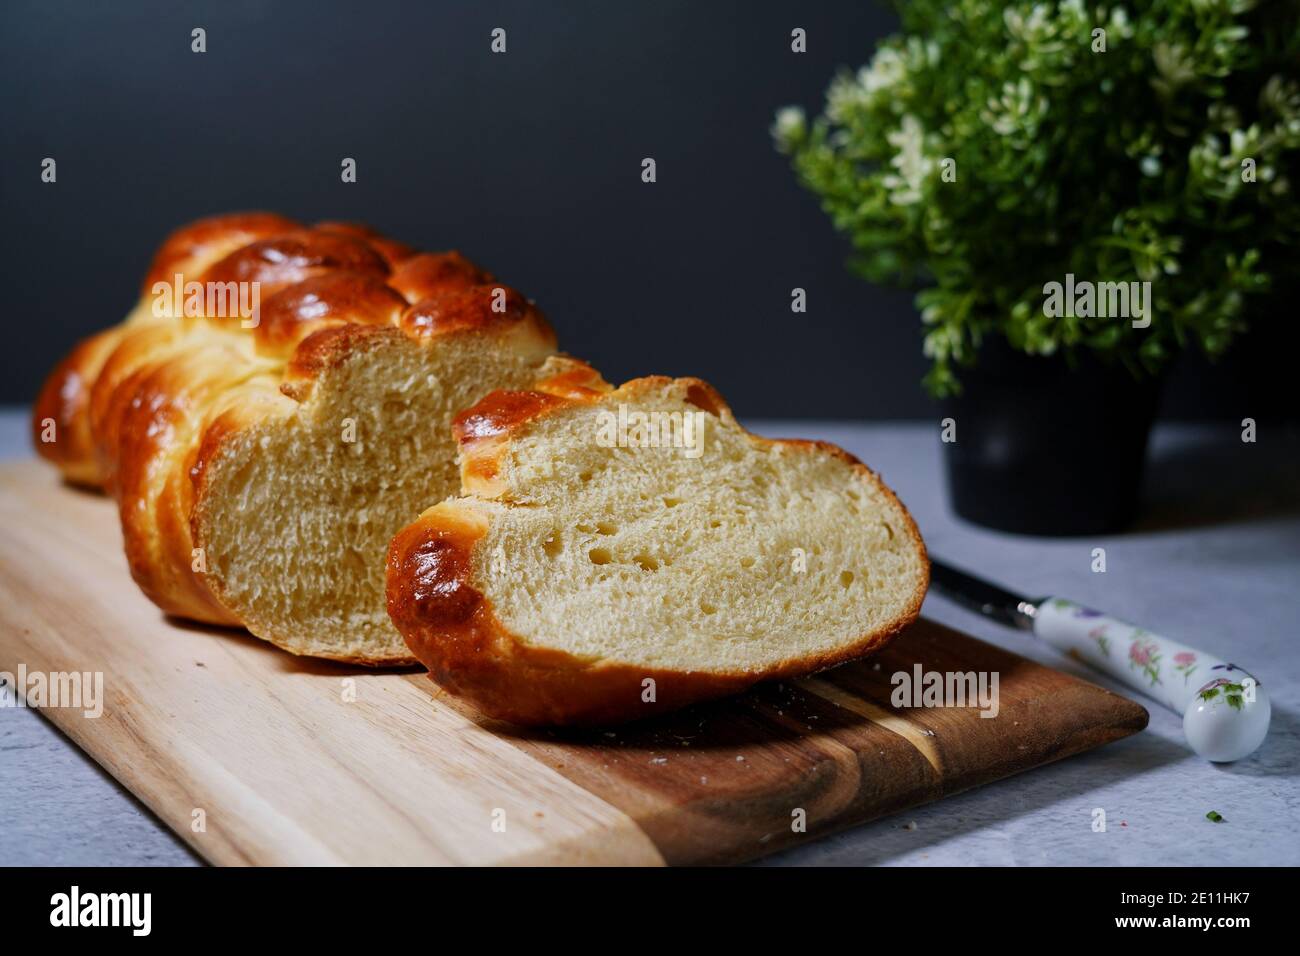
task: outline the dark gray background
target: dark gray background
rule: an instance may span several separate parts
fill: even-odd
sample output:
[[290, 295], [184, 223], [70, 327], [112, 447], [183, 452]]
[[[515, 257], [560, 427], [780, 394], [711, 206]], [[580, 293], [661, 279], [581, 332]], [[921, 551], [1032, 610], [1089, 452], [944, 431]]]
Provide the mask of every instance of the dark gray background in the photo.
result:
[[[343, 218], [363, 221], [426, 249], [457, 247], [539, 302], [569, 351], [589, 359], [615, 381], [645, 373], [696, 374], [714, 381], [743, 417], [899, 418], [932, 416], [936, 410], [921, 388], [920, 324], [908, 293], [871, 287], [843, 269], [848, 249], [772, 147], [768, 131], [775, 108], [792, 102], [816, 109], [836, 67], [861, 65], [895, 20], [872, 2], [399, 2], [5, 3], [0, 24], [0, 102], [3, 106], [2, 249], [10, 340], [0, 356], [0, 402], [29, 402], [48, 368], [78, 337], [118, 320], [130, 307], [149, 258], [167, 231], [199, 215], [262, 207], [308, 220]], [[1166, 417], [1289, 417], [1295, 328], [1281, 339], [1258, 336], [1217, 368], [1188, 357], [1176, 369], [1166, 396]], [[808, 30], [809, 53], [791, 54], [788, 35], [795, 25]], [[50, 155], [58, 161], [58, 184], [40, 183], [40, 161]], [[489, 54], [489, 31], [507, 28], [509, 53]], [[659, 163], [657, 184], [640, 182], [640, 160], [650, 155]], [[808, 314], [789, 312], [790, 289], [808, 289]], [[340, 160], [357, 158], [359, 183], [340, 183]], [[208, 53], [190, 53], [190, 29], [208, 30]]]

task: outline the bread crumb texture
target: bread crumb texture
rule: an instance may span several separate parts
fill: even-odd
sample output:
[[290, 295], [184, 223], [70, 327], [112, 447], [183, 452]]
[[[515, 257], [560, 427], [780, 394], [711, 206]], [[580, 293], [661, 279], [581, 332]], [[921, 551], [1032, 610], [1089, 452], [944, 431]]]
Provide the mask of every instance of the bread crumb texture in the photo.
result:
[[[689, 674], [696, 686], [675, 697], [676, 704], [735, 690], [761, 678], [806, 673], [873, 650], [917, 616], [928, 580], [928, 562], [915, 523], [895, 496], [868, 469], [840, 449], [821, 443], [766, 440], [745, 432], [713, 389], [695, 379], [637, 379], [612, 392], [543, 406], [496, 434], [462, 424], [492, 417], [482, 408], [505, 407], [496, 395], [461, 416], [461, 466], [469, 494], [432, 508], [405, 535], [407, 541], [451, 540], [465, 554], [417, 594], [390, 577], [390, 604], [413, 649], [456, 689], [493, 706], [500, 695], [480, 684], [510, 684], [510, 658], [526, 661], [536, 680], [576, 669], [591, 673], [627, 672], [629, 682], [591, 680], [573, 693], [635, 694], [649, 674], [659, 683]], [[625, 718], [646, 714], [631, 701], [579, 701], [530, 708], [527, 698], [544, 690], [515, 687], [516, 700], [497, 708], [510, 719], [580, 720], [597, 713]], [[484, 668], [455, 632], [469, 617], [445, 612], [450, 601], [466, 611], [465, 591], [474, 593], [473, 624], [478, 650], [501, 665]], [[400, 552], [390, 556], [390, 574], [403, 574]], [[402, 597], [418, 597], [424, 607], [402, 603]]]

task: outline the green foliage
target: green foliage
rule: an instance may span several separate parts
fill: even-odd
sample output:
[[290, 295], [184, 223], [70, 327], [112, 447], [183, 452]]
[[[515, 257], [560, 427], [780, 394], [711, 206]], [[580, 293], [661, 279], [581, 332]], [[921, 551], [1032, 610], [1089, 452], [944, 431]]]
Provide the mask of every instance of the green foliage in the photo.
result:
[[[853, 268], [869, 280], [918, 287], [926, 353], [934, 362], [926, 383], [938, 395], [957, 390], [957, 364], [970, 361], [982, 336], [1000, 332], [1018, 350], [1044, 355], [1081, 348], [1116, 357], [1137, 372], [1155, 370], [1189, 343], [1216, 357], [1252, 322], [1272, 320], [1295, 309], [1300, 220], [1300, 4], [1295, 0], [1156, 0], [1129, 8], [1114, 4], [970, 0], [906, 0], [898, 5], [903, 31], [882, 41], [868, 66], [832, 80], [823, 114], [810, 123], [797, 107], [779, 111], [773, 133], [801, 180], [854, 245]], [[1049, 317], [1043, 313], [1044, 283], [1064, 281], [1066, 272], [1093, 282], [1152, 281], [1151, 326], [1140, 330], [1121, 318]], [[1254, 182], [1245, 181], [1246, 160], [1254, 162]], [[1097, 29], [1104, 30], [1105, 51], [1097, 52]]]

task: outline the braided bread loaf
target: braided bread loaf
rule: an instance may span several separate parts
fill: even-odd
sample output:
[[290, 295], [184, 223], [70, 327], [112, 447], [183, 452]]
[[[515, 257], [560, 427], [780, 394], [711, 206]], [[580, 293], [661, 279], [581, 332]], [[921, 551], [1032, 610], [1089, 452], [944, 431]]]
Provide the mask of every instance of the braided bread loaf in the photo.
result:
[[523, 724], [597, 724], [640, 718], [743, 689], [759, 680], [803, 675], [877, 650], [917, 617], [928, 584], [929, 564], [918, 529], [903, 505], [878, 477], [845, 451], [821, 442], [764, 440], [742, 429], [716, 390], [699, 379], [647, 377], [613, 390], [599, 380], [492, 393], [456, 418], [464, 496], [436, 503], [394, 538], [388, 560], [388, 611], [435, 681], [491, 716]]
[[[599, 379], [585, 364], [556, 356], [553, 332], [531, 303], [456, 253], [422, 254], [359, 226], [332, 223], [306, 227], [277, 215], [251, 212], [193, 222], [170, 236], [155, 256], [136, 307], [122, 324], [82, 341], [52, 373], [34, 406], [35, 446], [74, 483], [103, 487], [117, 500], [130, 572], [144, 592], [167, 614], [215, 624], [238, 625], [294, 653], [369, 663], [410, 662], [410, 656], [384, 610], [384, 554], [394, 532], [430, 502], [458, 490], [451, 426], [453, 414], [495, 388], [520, 388], [555, 376]], [[206, 289], [260, 288], [260, 309], [251, 317], [223, 315], [162, 294], [194, 281]]]

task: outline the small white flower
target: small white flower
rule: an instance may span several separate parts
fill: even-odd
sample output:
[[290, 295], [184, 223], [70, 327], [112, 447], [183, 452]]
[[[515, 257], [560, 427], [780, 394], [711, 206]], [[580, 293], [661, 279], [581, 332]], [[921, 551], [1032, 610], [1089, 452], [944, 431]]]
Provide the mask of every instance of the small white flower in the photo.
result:
[[1063, 0], [1059, 5], [1059, 12], [1068, 14], [1077, 19], [1083, 19], [1085, 12], [1083, 7], [1082, 0]]
[[909, 205], [921, 200], [924, 183], [935, 167], [934, 160], [924, 155], [924, 129], [918, 119], [911, 113], [903, 117], [900, 128], [887, 134], [887, 140], [898, 152], [889, 163], [898, 171], [897, 175], [886, 175], [881, 180], [891, 193], [891, 201], [899, 205]]
[[778, 145], [783, 148], [787, 147], [797, 139], [802, 137], [805, 129], [805, 114], [802, 108], [795, 106], [788, 106], [778, 110], [771, 132]]
[[833, 123], [844, 123], [857, 109], [868, 105], [868, 99], [861, 84], [848, 74], [839, 74], [832, 81], [826, 93], [826, 115]]
[[869, 65], [859, 71], [858, 80], [863, 90], [869, 98], [889, 89], [906, 77], [907, 63], [897, 50], [886, 47], [879, 50]]

